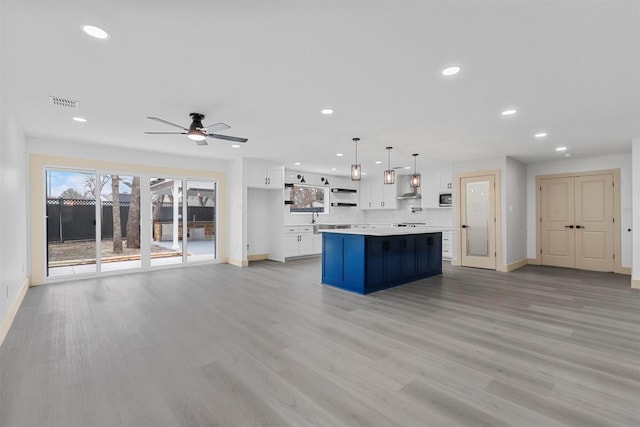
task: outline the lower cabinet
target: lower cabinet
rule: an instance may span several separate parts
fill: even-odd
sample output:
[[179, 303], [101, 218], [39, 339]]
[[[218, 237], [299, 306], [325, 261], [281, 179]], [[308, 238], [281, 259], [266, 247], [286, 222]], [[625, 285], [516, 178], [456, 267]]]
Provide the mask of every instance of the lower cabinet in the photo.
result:
[[344, 289], [364, 294], [410, 282], [441, 273], [442, 269], [441, 250], [441, 233], [400, 236], [374, 236], [325, 233], [323, 237], [324, 244], [323, 257], [323, 282]]
[[314, 235], [310, 226], [290, 226], [285, 227], [284, 248], [284, 258], [291, 257], [310, 255], [318, 252], [314, 252]]

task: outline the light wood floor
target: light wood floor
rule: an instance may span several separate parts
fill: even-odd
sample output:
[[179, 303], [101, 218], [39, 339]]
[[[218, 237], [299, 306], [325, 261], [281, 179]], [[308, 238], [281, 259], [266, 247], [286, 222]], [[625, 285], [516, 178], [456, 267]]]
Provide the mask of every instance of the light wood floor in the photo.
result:
[[285, 263], [257, 262], [245, 269], [225, 265], [203, 266], [48, 285], [30, 289], [0, 352], [0, 426], [295, 426], [314, 425], [337, 426], [635, 426], [640, 425], [640, 293], [629, 288], [629, 276], [530, 266], [508, 274], [444, 265], [445, 274], [364, 297], [320, 285], [320, 260], [316, 258]]

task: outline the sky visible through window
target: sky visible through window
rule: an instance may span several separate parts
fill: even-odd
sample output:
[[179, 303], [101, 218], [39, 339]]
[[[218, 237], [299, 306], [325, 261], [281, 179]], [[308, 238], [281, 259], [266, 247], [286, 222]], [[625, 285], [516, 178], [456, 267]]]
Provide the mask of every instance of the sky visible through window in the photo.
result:
[[[76, 191], [77, 193], [86, 197], [93, 198], [87, 183], [87, 179], [95, 178], [95, 174], [91, 173], [49, 170], [47, 173], [47, 198], [59, 198], [66, 190], [71, 189]], [[127, 194], [131, 192], [130, 186], [120, 185], [120, 194]], [[111, 184], [110, 180], [105, 185], [102, 192], [104, 195], [105, 189], [110, 195], [111, 191]], [[124, 176], [120, 178], [129, 178]]]

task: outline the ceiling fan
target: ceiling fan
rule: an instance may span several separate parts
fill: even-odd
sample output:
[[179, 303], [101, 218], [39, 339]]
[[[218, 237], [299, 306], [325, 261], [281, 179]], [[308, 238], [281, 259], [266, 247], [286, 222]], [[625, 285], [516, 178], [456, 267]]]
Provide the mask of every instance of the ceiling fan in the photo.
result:
[[198, 113], [190, 113], [190, 117], [192, 118], [192, 122], [189, 128], [155, 117], [146, 117], [149, 119], [170, 125], [182, 129], [182, 132], [157, 132], [149, 131], [144, 133], [149, 134], [178, 134], [187, 135], [188, 138], [196, 142], [197, 145], [208, 145], [206, 138], [208, 137], [236, 142], [245, 143], [248, 139], [212, 133], [211, 132], [223, 131], [231, 127], [224, 123], [218, 123], [204, 127], [201, 121], [206, 117], [202, 114]]

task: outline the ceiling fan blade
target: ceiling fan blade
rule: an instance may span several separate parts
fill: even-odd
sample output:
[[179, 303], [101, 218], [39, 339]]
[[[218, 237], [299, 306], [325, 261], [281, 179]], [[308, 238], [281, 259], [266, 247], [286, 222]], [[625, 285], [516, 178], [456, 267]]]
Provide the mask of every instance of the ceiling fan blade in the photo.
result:
[[236, 142], [244, 143], [248, 141], [248, 139], [224, 135], [216, 134], [209, 134], [208, 132], [207, 136], [210, 137], [218, 139], [231, 141]]
[[156, 117], [146, 117], [149, 119], [160, 122], [166, 124], [176, 127], [177, 127], [186, 131], [190, 130], [182, 126]]
[[218, 123], [207, 126], [202, 129], [208, 132], [215, 132], [230, 129], [230, 126], [224, 123]]
[[146, 131], [145, 134], [180, 134], [185, 135], [188, 133], [186, 132], [160, 132], [150, 131]]
[[206, 138], [205, 140], [199, 140], [195, 141], [198, 147], [199, 146], [203, 146], [208, 145], [207, 140], [206, 142]]

